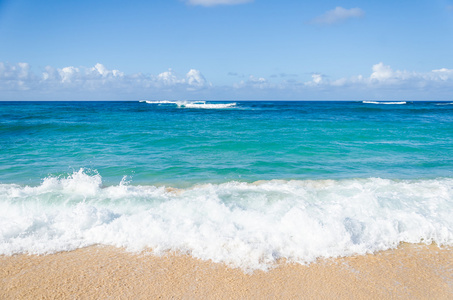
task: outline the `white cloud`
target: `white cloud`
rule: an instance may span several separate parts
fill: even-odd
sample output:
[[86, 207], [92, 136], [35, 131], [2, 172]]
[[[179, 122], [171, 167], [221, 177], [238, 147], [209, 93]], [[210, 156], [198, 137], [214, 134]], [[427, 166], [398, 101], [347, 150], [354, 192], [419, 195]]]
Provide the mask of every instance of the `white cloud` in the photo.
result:
[[186, 78], [187, 84], [193, 88], [201, 88], [207, 86], [205, 85], [209, 85], [204, 77], [199, 70], [193, 69], [192, 69], [186, 74]]
[[14, 65], [6, 64], [0, 61], [0, 90], [28, 90], [33, 87], [28, 83], [35, 81], [36, 77], [30, 70], [29, 64], [21, 62]]
[[165, 86], [173, 86], [179, 84], [183, 84], [185, 81], [186, 80], [182, 78], [178, 78], [178, 77], [172, 69], [169, 69], [168, 71], [160, 73], [157, 77], [157, 81], [158, 83], [162, 83]]
[[256, 77], [252, 75], [250, 75], [247, 81], [243, 80], [242, 80], [238, 83], [234, 84], [233, 87], [237, 89], [250, 89], [248, 88], [257, 89], [265, 89], [274, 88], [277, 86], [272, 84], [269, 81], [263, 77]]
[[28, 76], [30, 67], [28, 63], [18, 63], [18, 74], [19, 78], [27, 78]]
[[256, 99], [305, 99], [310, 100], [323, 99], [330, 100], [378, 97], [382, 99], [438, 99], [453, 100], [453, 69], [441, 68], [426, 72], [422, 72], [393, 69], [381, 62], [371, 66], [369, 74], [338, 78], [332, 78], [320, 73], [312, 73], [310, 78], [303, 80], [274, 76], [268, 79], [263, 76], [250, 76], [244, 80], [237, 76], [238, 83], [226, 86], [213, 86], [199, 70], [191, 69], [185, 74], [179, 74], [171, 69], [156, 75], [139, 73], [126, 74], [118, 70], [112, 70], [99, 63], [92, 67], [78, 67], [70, 66], [62, 68], [46, 67], [39, 73], [34, 73], [28, 63], [11, 64], [0, 62], [0, 100], [90, 100], [95, 99], [112, 100], [149, 98], [154, 99], [219, 99]]
[[322, 82], [323, 78], [321, 74], [312, 74], [312, 82], [316, 84], [320, 84]]
[[79, 69], [72, 66], [71, 66], [60, 69], [58, 69], [58, 73], [61, 79], [61, 82], [64, 83], [71, 83], [74, 78], [75, 77], [80, 73]]
[[185, 2], [191, 5], [198, 5], [207, 7], [219, 5], [231, 5], [242, 4], [246, 3], [253, 2], [253, 0], [186, 0]]
[[361, 75], [350, 77], [352, 78], [342, 78], [330, 81], [330, 80], [317, 80], [316, 74], [312, 75], [313, 79], [314, 80], [304, 83], [309, 86], [313, 86], [316, 83], [325, 87], [344, 87], [360, 89], [366, 89], [371, 90], [383, 88], [390, 89], [409, 89], [418, 90], [433, 87], [441, 87], [449, 89], [453, 91], [453, 69], [447, 69], [445, 68], [433, 70], [429, 72], [419, 72], [400, 70], [393, 70], [391, 67], [381, 62], [372, 66], [372, 72], [369, 77]]
[[41, 80], [45, 82], [52, 83], [60, 82], [66, 85], [73, 85], [82, 84], [86, 83], [90, 81], [100, 81], [101, 83], [105, 83], [125, 76], [124, 73], [117, 70], [111, 70], [107, 69], [103, 64], [97, 63], [94, 67], [90, 68], [82, 67], [80, 68], [72, 66], [61, 68], [56, 69], [52, 67], [47, 66], [42, 74]]
[[432, 75], [436, 77], [439, 80], [446, 81], [453, 78], [453, 69], [449, 69], [444, 68], [440, 69], [434, 70], [432, 72]]
[[274, 93], [278, 95], [289, 95], [288, 98], [297, 99], [309, 99], [314, 100], [318, 99], [333, 100], [337, 100], [342, 99], [347, 100], [359, 98], [377, 97], [383, 99], [394, 99], [398, 97], [411, 100], [442, 99], [451, 100], [453, 93], [453, 69], [440, 68], [427, 72], [420, 72], [400, 70], [393, 70], [391, 67], [381, 62], [372, 66], [369, 76], [358, 75], [347, 78], [329, 79], [329, 77], [319, 73], [311, 73], [311, 80], [303, 81], [288, 80], [277, 83], [269, 81], [262, 77], [250, 76], [249, 80], [240, 82], [232, 86], [236, 89], [246, 90], [250, 91], [253, 90], [259, 95], [268, 96], [259, 92], [265, 90], [267, 94]]
[[335, 9], [328, 11], [322, 15], [317, 17], [310, 22], [310, 23], [323, 25], [328, 25], [342, 22], [348, 19], [353, 18], [357, 18], [362, 17], [366, 14], [365, 13], [362, 9], [358, 8], [344, 9], [346, 8], [340, 7], [336, 7]]
[[95, 76], [99, 75], [102, 77], [123, 77], [124, 75], [124, 73], [119, 71], [120, 70], [109, 70], [103, 65], [99, 63], [97, 63], [93, 68], [89, 69], [87, 73], [90, 73], [90, 72]]
[[157, 81], [156, 79], [157, 86], [162, 85], [166, 87], [185, 86], [187, 90], [193, 91], [194, 90], [201, 89], [212, 85], [208, 82], [207, 82], [205, 78], [199, 70], [194, 69], [190, 69], [188, 73], [183, 77], [174, 72], [171, 68], [167, 71], [157, 75]]
[[[196, 92], [210, 87], [211, 85], [199, 70], [192, 69], [186, 74], [181, 76], [171, 69], [156, 75], [139, 73], [135, 74], [127, 75], [118, 70], [111, 70], [102, 64], [98, 63], [92, 67], [77, 67], [71, 66], [60, 68], [54, 68], [50, 66], [45, 67], [41, 74], [37, 75], [30, 71], [30, 66], [26, 63], [20, 63], [13, 65], [0, 62], [0, 91], [10, 91], [19, 95], [21, 91], [33, 91], [37, 92], [29, 97], [34, 97], [41, 93], [47, 95], [53, 95], [57, 98], [58, 95], [66, 93], [70, 99], [76, 99], [78, 95], [86, 95], [103, 99], [114, 97], [118, 97], [118, 93], [134, 94], [141, 93], [145, 95], [166, 92], [169, 96], [173, 93], [187, 93]], [[4, 99], [0, 96], [0, 100], [9, 100]]]
[[392, 78], [392, 77], [394, 73], [390, 66], [386, 66], [381, 62], [372, 66], [374, 67], [372, 67], [373, 72], [370, 77], [371, 80], [384, 81], [389, 79]]
[[29, 64], [21, 62], [16, 65], [11, 65], [0, 62], [0, 78], [4, 80], [11, 79], [24, 79], [28, 77], [30, 68]]

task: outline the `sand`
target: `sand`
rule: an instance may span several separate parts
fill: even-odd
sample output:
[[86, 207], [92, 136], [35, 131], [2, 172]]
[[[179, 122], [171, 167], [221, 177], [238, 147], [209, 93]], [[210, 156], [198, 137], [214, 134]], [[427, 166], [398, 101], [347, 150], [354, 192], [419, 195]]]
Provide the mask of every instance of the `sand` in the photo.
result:
[[263, 299], [323, 299], [327, 298], [344, 299], [453, 299], [453, 248], [440, 248], [436, 246], [405, 244], [396, 249], [369, 255], [320, 260], [309, 265], [291, 264], [282, 261], [273, 269], [267, 272], [256, 271], [252, 274], [247, 274], [238, 269], [231, 269], [224, 265], [196, 259], [186, 255], [168, 254], [164, 256], [156, 256], [144, 253], [138, 254], [130, 253], [118, 248], [99, 246], [42, 256], [30, 255], [0, 256], [0, 299]]

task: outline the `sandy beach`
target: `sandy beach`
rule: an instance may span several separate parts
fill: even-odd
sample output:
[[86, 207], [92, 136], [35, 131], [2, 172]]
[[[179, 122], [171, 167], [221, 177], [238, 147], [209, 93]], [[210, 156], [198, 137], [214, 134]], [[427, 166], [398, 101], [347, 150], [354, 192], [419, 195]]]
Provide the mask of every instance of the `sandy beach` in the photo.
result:
[[0, 299], [7, 299], [170, 299], [256, 299], [260, 298], [283, 299], [303, 298], [308, 299], [333, 298], [338, 299], [388, 299], [392, 298], [411, 299], [451, 299], [453, 295], [453, 249], [422, 245], [403, 244], [397, 250], [390, 250], [371, 255], [319, 260], [309, 265], [292, 264], [282, 261], [274, 268], [267, 272], [256, 271], [252, 274], [246, 274], [242, 270], [229, 268], [221, 264], [198, 260], [187, 255], [169, 254], [162, 256], [157, 256], [146, 253], [136, 254], [112, 247], [97, 246], [73, 251], [41, 256], [27, 255], [0, 256]]

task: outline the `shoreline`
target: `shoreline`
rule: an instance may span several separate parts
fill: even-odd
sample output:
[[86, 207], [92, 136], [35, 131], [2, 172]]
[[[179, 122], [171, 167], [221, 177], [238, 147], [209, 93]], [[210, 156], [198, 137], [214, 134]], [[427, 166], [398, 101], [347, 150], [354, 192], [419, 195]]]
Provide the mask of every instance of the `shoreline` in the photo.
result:
[[375, 254], [327, 259], [322, 259], [308, 265], [287, 263], [283, 260], [274, 268], [267, 271], [258, 271], [248, 274], [239, 269], [232, 269], [222, 264], [199, 260], [188, 255], [171, 253], [161, 256], [144, 253], [131, 253], [121, 249], [109, 246], [93, 246], [73, 251], [39, 256], [23, 254], [10, 256], [0, 256], [0, 299], [69, 298], [111, 298], [130, 299], [158, 298], [197, 299], [214, 298], [219, 299], [288, 298], [303, 298], [307, 299], [328, 298], [380, 299], [385, 298], [422, 299], [447, 299], [453, 297], [453, 247], [439, 247], [435, 245], [413, 244], [402, 244], [397, 249], [383, 251]]

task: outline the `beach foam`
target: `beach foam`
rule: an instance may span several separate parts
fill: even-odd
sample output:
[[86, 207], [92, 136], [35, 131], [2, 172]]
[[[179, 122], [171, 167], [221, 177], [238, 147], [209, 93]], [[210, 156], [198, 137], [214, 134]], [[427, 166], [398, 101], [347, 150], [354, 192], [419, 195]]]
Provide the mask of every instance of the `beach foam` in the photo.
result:
[[133, 186], [124, 180], [117, 185], [103, 187], [101, 175], [80, 170], [65, 177], [48, 177], [38, 186], [22, 186], [14, 184], [0, 184], [0, 254], [32, 253], [41, 254], [75, 249], [97, 244], [125, 247], [128, 251], [139, 251], [150, 248], [157, 254], [170, 250], [189, 254], [195, 257], [249, 270], [265, 269], [281, 258], [300, 263], [311, 262], [320, 257], [333, 257], [367, 253], [393, 248], [402, 242], [453, 245], [453, 179], [445, 178], [429, 180], [390, 180], [377, 178], [338, 180], [259, 181], [254, 183], [228, 182], [221, 184], [199, 184], [185, 190], [160, 186]]

